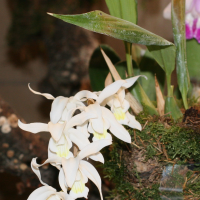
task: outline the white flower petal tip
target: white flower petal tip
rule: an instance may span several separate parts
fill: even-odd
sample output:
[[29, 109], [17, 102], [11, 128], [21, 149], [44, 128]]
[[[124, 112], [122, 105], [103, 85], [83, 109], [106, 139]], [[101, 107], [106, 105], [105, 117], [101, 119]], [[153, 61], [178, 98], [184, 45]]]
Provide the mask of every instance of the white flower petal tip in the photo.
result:
[[58, 97], [56, 97], [53, 102], [51, 108], [50, 116], [51, 122], [55, 124], [58, 123], [59, 119], [60, 120], [62, 116], [62, 114], [67, 104], [68, 100], [69, 99], [61, 96]]
[[95, 161], [98, 161], [102, 163], [103, 165], [104, 163], [104, 159], [103, 155], [99, 152], [99, 153], [91, 155], [90, 157], [89, 155], [89, 158]]
[[29, 196], [27, 200], [37, 200], [35, 199], [45, 200], [47, 199], [52, 195], [56, 193], [56, 190], [53, 188], [49, 186], [43, 186], [33, 191]]
[[96, 100], [97, 99], [97, 95], [94, 93], [87, 90], [83, 90], [79, 92], [74, 96], [75, 99], [80, 100], [85, 100], [90, 98], [91, 99], [95, 99]]
[[22, 123], [19, 119], [18, 121], [18, 125], [22, 130], [27, 131], [32, 133], [36, 133], [44, 131], [44, 132], [48, 132], [49, 131], [48, 128], [48, 124], [42, 123], [34, 123], [26, 124]]
[[27, 200], [74, 200], [74, 198], [67, 194], [68, 193], [60, 192], [56, 192], [56, 189], [53, 188], [49, 186], [43, 186], [33, 191], [30, 195]]
[[81, 160], [84, 158], [97, 153], [103, 148], [106, 146], [108, 146], [112, 144], [112, 141], [107, 139], [101, 139], [103, 140], [99, 140], [89, 144], [80, 151], [77, 157], [79, 157], [80, 161]]
[[78, 170], [80, 160], [79, 158], [75, 158], [73, 157], [68, 159], [62, 158], [62, 164], [65, 176], [65, 179], [67, 184], [71, 189], [75, 181], [77, 172]]
[[89, 163], [86, 161], [82, 161], [84, 160], [80, 161], [80, 165], [79, 167], [82, 173], [87, 177], [96, 185], [98, 189], [100, 194], [101, 200], [103, 200], [103, 198], [101, 190], [101, 179], [97, 171], [94, 167], [94, 166]]
[[50, 94], [46, 93], [42, 93], [35, 91], [30, 87], [30, 82], [28, 85], [29, 90], [33, 93], [39, 95], [41, 95], [45, 97], [50, 100], [53, 100], [55, 98]]

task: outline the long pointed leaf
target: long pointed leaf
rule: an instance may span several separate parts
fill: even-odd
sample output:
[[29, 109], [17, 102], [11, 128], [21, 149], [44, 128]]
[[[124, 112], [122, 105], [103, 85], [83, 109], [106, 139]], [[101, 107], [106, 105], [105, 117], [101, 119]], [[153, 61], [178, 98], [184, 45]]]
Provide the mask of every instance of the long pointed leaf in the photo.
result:
[[132, 43], [136, 43], [146, 45], [157, 45], [164, 46], [173, 45], [173, 44], [159, 36], [156, 35], [132, 23], [125, 20], [114, 17], [105, 13], [101, 11], [93, 11], [84, 14], [76, 15], [64, 15], [54, 14], [48, 13], [51, 15], [64, 21], [81, 27], [91, 31], [107, 35], [118, 39]]
[[177, 50], [176, 59], [177, 67], [176, 65], [177, 73], [178, 83], [180, 91], [181, 92], [185, 108], [187, 109], [188, 108], [187, 99], [187, 94], [189, 89], [190, 81], [189, 74], [187, 68], [186, 49], [185, 29], [185, 0], [182, 1], [178, 0], [172, 0], [172, 19], [173, 27], [174, 39]]

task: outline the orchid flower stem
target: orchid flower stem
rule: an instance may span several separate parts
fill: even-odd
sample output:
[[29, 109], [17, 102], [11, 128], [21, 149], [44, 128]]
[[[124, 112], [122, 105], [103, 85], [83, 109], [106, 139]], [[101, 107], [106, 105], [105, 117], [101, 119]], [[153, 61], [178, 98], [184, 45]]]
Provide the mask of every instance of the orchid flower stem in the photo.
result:
[[133, 68], [132, 61], [132, 43], [126, 42], [124, 42], [125, 46], [126, 54], [127, 66], [128, 76], [130, 77], [134, 76]]

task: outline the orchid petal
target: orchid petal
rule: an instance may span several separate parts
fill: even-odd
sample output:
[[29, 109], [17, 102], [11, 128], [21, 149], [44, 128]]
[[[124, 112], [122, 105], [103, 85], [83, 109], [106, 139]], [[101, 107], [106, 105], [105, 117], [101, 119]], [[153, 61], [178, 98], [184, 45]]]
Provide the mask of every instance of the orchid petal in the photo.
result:
[[117, 95], [120, 103], [123, 104], [125, 97], [125, 90], [121, 88], [118, 92]]
[[94, 133], [94, 129], [92, 127], [91, 123], [89, 123], [88, 128], [88, 132], [90, 133]]
[[71, 190], [69, 194], [70, 194], [71, 197], [75, 199], [83, 197], [87, 199], [88, 199], [88, 194], [89, 190], [88, 187], [85, 186], [84, 191], [81, 193], [75, 194], [77, 193], [75, 193]]
[[[195, 6], [196, 10], [200, 15], [200, 1], [198, 0], [196, 0], [196, 5]], [[188, 0], [191, 1], [193, 0]]]
[[67, 136], [66, 137], [65, 135], [68, 146], [69, 150], [72, 146], [72, 142], [71, 139]]
[[62, 158], [58, 156], [56, 152], [51, 151], [50, 147], [48, 150], [48, 159], [55, 159], [51, 162], [50, 160], [50, 164], [54, 166], [60, 170], [60, 166], [62, 161], [61, 159]]
[[127, 110], [126, 115], [129, 120], [128, 126], [132, 128], [133, 128], [137, 129], [141, 131], [142, 129], [141, 125], [135, 118], [135, 116], [131, 115]]
[[140, 75], [136, 76], [126, 79], [124, 85], [123, 83], [122, 87], [127, 88], [131, 87], [137, 80], [139, 77], [143, 77], [147, 79], [147, 77], [143, 75]]
[[51, 94], [46, 93], [42, 93], [34, 91], [30, 86], [30, 82], [28, 85], [30, 91], [34, 93], [34, 94], [41, 95], [47, 98], [48, 99], [52, 100], [55, 99]]
[[85, 90], [78, 92], [74, 97], [75, 99], [80, 100], [81, 100], [81, 99], [86, 97], [87, 99], [91, 98], [89, 99], [95, 99], [96, 100], [97, 99], [97, 95], [94, 93], [87, 90]]
[[[112, 138], [111, 134], [108, 133], [108, 131], [105, 139], [106, 140], [107, 140], [111, 141], [112, 144]], [[93, 137], [92, 140], [94, 142], [99, 141], [99, 139], [95, 137]]]
[[124, 80], [118, 80], [104, 88], [103, 91], [102, 91], [97, 99], [97, 102], [100, 104], [107, 98], [110, 96], [111, 96], [116, 93], [117, 93], [117, 92], [125, 82]]
[[25, 131], [27, 131], [33, 133], [44, 132], [42, 131], [47, 132], [49, 132], [48, 125], [49, 124], [41, 123], [34, 123], [26, 124], [22, 123], [19, 119], [18, 121], [18, 126]]
[[62, 116], [62, 114], [66, 105], [68, 101], [68, 100], [69, 99], [62, 96], [58, 96], [60, 97], [56, 97], [52, 104], [51, 109], [50, 116], [51, 122], [55, 124], [58, 123], [59, 119], [60, 120]]
[[194, 39], [195, 37], [198, 42], [199, 44], [200, 42], [200, 19], [199, 17], [196, 21], [196, 29], [194, 35]]
[[185, 23], [186, 35], [186, 39], [192, 39], [193, 37], [193, 33], [194, 35], [193, 30], [194, 28], [194, 30], [197, 29], [192, 27], [194, 26], [195, 28], [196, 23], [192, 15], [190, 14], [192, 13], [188, 13], [186, 16]]
[[48, 186], [49, 185], [45, 183], [41, 180], [41, 176], [39, 168], [41, 166], [37, 164], [36, 159], [38, 158], [33, 158], [31, 162], [31, 167], [33, 171], [37, 176], [38, 177], [41, 184], [44, 185]]
[[61, 137], [65, 124], [64, 123], [62, 124], [59, 123], [55, 124], [51, 122], [48, 123], [49, 130], [53, 139], [57, 142]]
[[73, 143], [77, 145], [80, 150], [84, 148], [86, 145], [90, 144], [90, 143], [87, 137], [83, 134], [77, 130], [72, 128], [68, 130], [69, 134], [69, 137]]
[[77, 115], [76, 115], [69, 120], [64, 129], [64, 132], [67, 133], [68, 129], [72, 128], [73, 126], [80, 125], [84, 124], [87, 120], [92, 118], [96, 118], [98, 116], [94, 113], [90, 112], [83, 112], [81, 113]]
[[27, 200], [37, 200], [35, 199], [40, 200], [44, 200], [48, 199], [49, 195], [50, 197], [51, 195], [56, 193], [56, 190], [53, 188], [49, 186], [43, 186], [33, 191], [29, 196]]
[[104, 159], [103, 155], [99, 152], [95, 154], [89, 156], [89, 158], [95, 161], [100, 161], [98, 162], [104, 163]]
[[125, 98], [124, 101], [122, 105], [122, 110], [123, 108], [124, 113], [127, 112], [130, 107], [130, 104], [129, 103]]
[[91, 124], [94, 131], [98, 133], [103, 133], [104, 131], [104, 127], [103, 118], [101, 117], [102, 118], [95, 119], [91, 119]]
[[118, 138], [128, 143], [131, 143], [131, 139], [130, 135], [126, 129], [119, 123], [111, 112], [111, 111], [106, 108], [102, 107], [103, 115], [105, 120], [106, 122], [106, 120], [110, 122], [110, 130], [114, 136], [115, 135]]
[[169, 3], [167, 7], [164, 9], [163, 13], [163, 17], [166, 19], [171, 19], [171, 3]]
[[[74, 198], [66, 193], [62, 192], [58, 192], [55, 194], [59, 196], [63, 199], [61, 200], [74, 200]], [[49, 198], [49, 200], [50, 200], [50, 199]]]
[[85, 161], [81, 160], [80, 163], [80, 168], [83, 173], [96, 185], [100, 193], [101, 200], [103, 200], [103, 198], [101, 190], [101, 179], [97, 171], [94, 167], [94, 166], [89, 163]]
[[90, 137], [90, 134], [89, 134], [87, 129], [88, 123], [86, 122], [81, 125], [76, 126], [77, 131], [81, 132], [83, 134], [88, 138]]
[[121, 107], [121, 104], [118, 98], [114, 98], [113, 100], [113, 104], [115, 108], [117, 108]]
[[83, 182], [83, 183], [87, 183], [88, 181], [88, 177], [82, 172], [80, 168], [79, 169], [79, 170], [81, 174], [81, 178]]
[[109, 140], [101, 139], [103, 140], [101, 140], [91, 143], [85, 147], [79, 152], [78, 156], [80, 159], [81, 161], [84, 158], [97, 153], [98, 152], [103, 148], [106, 146], [110, 145], [112, 142]]
[[66, 143], [67, 142], [66, 139], [65, 135], [63, 133], [60, 138], [56, 143], [56, 145], [62, 145]]
[[59, 178], [58, 176], [59, 180], [59, 184], [62, 190], [67, 193], [67, 185], [65, 179], [65, 177], [64, 173], [63, 168], [61, 168], [59, 174]]
[[61, 163], [61, 158], [57, 156], [54, 156], [49, 158], [42, 164], [37, 164], [36, 159], [38, 158], [33, 158], [31, 162], [31, 167], [34, 172], [38, 177], [41, 183], [41, 184], [45, 185], [49, 185], [45, 183], [41, 180], [41, 175], [39, 170], [39, 166], [40, 167], [48, 163], [52, 163], [51, 164], [53, 163], [55, 167], [58, 163]]
[[68, 159], [62, 158], [62, 164], [65, 175], [65, 179], [67, 184], [70, 188], [72, 187], [74, 182], [76, 178], [77, 170], [78, 172], [79, 162], [80, 162], [79, 158], [70, 158]]
[[86, 112], [88, 111], [89, 113], [89, 111], [97, 114], [98, 118], [97, 116], [97, 119], [93, 119], [89, 120], [91, 121], [92, 128], [96, 131], [95, 132], [99, 133], [103, 133], [104, 130], [103, 121], [101, 107], [97, 102], [93, 104], [92, 104], [86, 108]]
[[[186, 13], [191, 12], [192, 9], [194, 5], [195, 1], [193, 0], [186, 0], [185, 3], [185, 7]], [[199, 0], [198, 0], [196, 2], [195, 8], [197, 4], [198, 1], [199, 3]]]
[[[114, 95], [110, 96], [108, 99], [107, 97], [106, 104], [112, 109], [115, 96], [116, 95]], [[102, 105], [102, 104], [101, 103], [101, 105]]]
[[50, 138], [48, 146], [48, 149], [52, 152], [56, 153], [57, 150], [55, 140], [54, 142], [53, 138]]

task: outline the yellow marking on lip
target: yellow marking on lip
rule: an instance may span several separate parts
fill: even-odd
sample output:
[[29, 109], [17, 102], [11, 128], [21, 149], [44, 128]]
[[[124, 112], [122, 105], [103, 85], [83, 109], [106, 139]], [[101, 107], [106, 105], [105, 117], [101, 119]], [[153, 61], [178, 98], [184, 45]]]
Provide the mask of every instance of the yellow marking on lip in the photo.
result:
[[123, 120], [124, 120], [126, 116], [123, 110], [121, 109], [123, 108], [114, 108], [114, 112], [113, 113], [115, 117], [118, 121]]
[[75, 194], [82, 193], [84, 191], [85, 187], [85, 184], [81, 181], [83, 180], [78, 180], [80, 181], [75, 181], [71, 189]]
[[107, 136], [107, 128], [106, 130], [105, 128], [103, 133], [94, 132], [93, 135], [94, 133], [94, 137], [96, 137], [98, 139], [105, 139]]
[[56, 152], [59, 157], [67, 157], [69, 153], [69, 150], [67, 144], [62, 144], [64, 145], [58, 145], [57, 148], [57, 152]]

